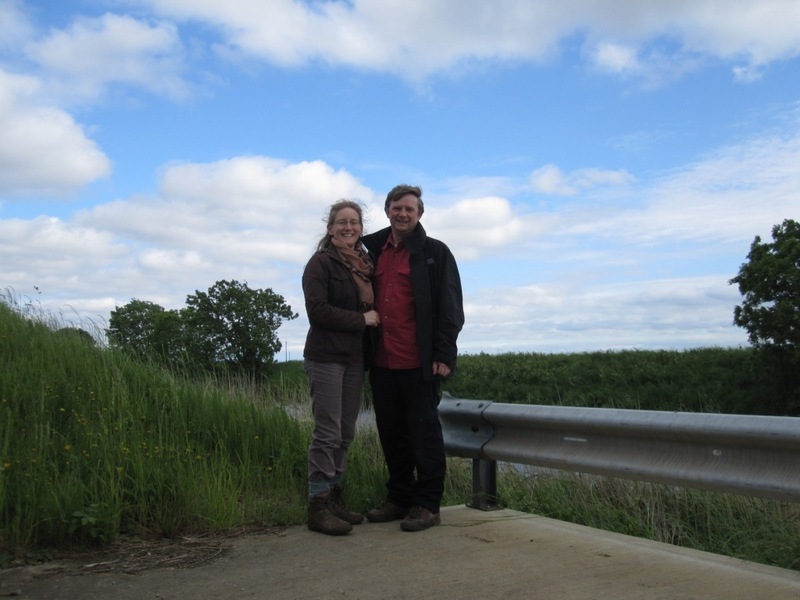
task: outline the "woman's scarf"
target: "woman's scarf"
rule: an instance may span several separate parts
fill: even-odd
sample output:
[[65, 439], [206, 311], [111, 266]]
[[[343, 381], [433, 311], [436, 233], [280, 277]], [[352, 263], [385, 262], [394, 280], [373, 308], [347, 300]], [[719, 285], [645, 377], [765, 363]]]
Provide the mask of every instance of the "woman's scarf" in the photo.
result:
[[331, 243], [337, 252], [339, 257], [349, 268], [353, 279], [357, 287], [360, 303], [364, 312], [372, 309], [374, 304], [374, 294], [371, 281], [374, 268], [373, 263], [360, 244], [355, 248], [351, 249], [343, 243], [335, 238], [331, 238]]

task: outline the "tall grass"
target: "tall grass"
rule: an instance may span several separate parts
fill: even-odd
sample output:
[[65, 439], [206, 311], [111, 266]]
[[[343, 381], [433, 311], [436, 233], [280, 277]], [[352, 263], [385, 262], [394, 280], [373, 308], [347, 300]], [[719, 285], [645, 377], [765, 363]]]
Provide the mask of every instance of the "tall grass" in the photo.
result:
[[211, 382], [191, 382], [156, 367], [127, 359], [121, 353], [97, 348], [78, 333], [55, 335], [50, 328], [34, 320], [20, 318], [0, 303], [0, 512], [3, 526], [2, 545], [21, 553], [31, 546], [67, 546], [73, 543], [108, 540], [122, 533], [169, 535], [189, 529], [231, 527], [247, 523], [278, 523], [296, 520], [300, 497], [304, 496], [304, 456], [308, 433], [302, 422], [292, 419], [268, 396], [243, 387], [234, 389]]
[[534, 474], [509, 467], [498, 476], [498, 493], [504, 505], [514, 509], [605, 530], [781, 567], [800, 570], [800, 506], [788, 503], [629, 480], [544, 470]]
[[[98, 348], [90, 337], [73, 329], [54, 330], [54, 323], [0, 301], [0, 562], [33, 555], [45, 548], [66, 549], [107, 542], [121, 535], [162, 536], [246, 527], [304, 523], [307, 493], [306, 458], [312, 427], [306, 382], [300, 379], [295, 364], [291, 375], [279, 371], [271, 381], [257, 387], [238, 380], [190, 380], [155, 365], [133, 360], [114, 350]], [[385, 469], [376, 431], [365, 426], [351, 448], [345, 494], [354, 508], [362, 511], [380, 504], [385, 493]]]

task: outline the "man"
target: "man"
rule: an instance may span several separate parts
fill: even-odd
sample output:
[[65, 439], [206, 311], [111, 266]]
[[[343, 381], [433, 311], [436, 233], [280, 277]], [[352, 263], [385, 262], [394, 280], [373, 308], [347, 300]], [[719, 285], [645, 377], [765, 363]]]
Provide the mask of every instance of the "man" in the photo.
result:
[[439, 509], [443, 492], [446, 464], [444, 444], [438, 413], [441, 380], [451, 375], [455, 367], [457, 352], [457, 337], [464, 323], [461, 283], [456, 261], [446, 244], [427, 236], [419, 221], [424, 211], [421, 188], [400, 184], [387, 193], [385, 211], [391, 226], [363, 238], [374, 263], [375, 308], [380, 316], [377, 342], [369, 376], [378, 431], [389, 474], [386, 502], [381, 507], [367, 512], [367, 519], [373, 522], [383, 522], [402, 519], [401, 528], [406, 531], [420, 531], [440, 523]]

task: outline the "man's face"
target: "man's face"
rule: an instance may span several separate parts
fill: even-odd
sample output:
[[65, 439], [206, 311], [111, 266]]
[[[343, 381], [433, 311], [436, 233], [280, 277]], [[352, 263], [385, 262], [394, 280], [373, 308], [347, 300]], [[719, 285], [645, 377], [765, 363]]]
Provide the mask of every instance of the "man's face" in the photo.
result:
[[407, 194], [392, 202], [386, 210], [386, 214], [389, 219], [393, 237], [396, 242], [412, 232], [415, 228], [420, 219], [418, 198], [412, 194]]

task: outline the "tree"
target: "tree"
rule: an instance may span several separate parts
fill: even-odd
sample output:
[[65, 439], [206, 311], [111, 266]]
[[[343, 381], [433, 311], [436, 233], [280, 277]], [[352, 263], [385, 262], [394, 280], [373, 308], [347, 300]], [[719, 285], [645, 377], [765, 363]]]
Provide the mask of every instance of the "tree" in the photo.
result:
[[270, 290], [251, 289], [244, 283], [220, 280], [205, 293], [197, 291], [186, 299], [187, 306], [179, 311], [166, 309], [152, 302], [135, 299], [111, 312], [107, 335], [112, 346], [120, 348], [139, 358], [157, 359], [165, 365], [193, 370], [198, 369], [213, 370], [222, 366], [256, 377], [263, 374], [281, 348], [276, 332], [283, 320], [297, 318], [281, 296]]
[[186, 347], [186, 337], [180, 312], [176, 310], [165, 310], [154, 314], [153, 327], [150, 340], [151, 350], [154, 356], [164, 363], [174, 366], [184, 366], [187, 358]]
[[150, 356], [154, 353], [156, 324], [159, 317], [165, 313], [165, 309], [159, 305], [149, 301], [138, 300], [134, 298], [127, 304], [110, 312], [109, 326], [106, 330], [110, 345], [124, 350], [139, 358]]
[[198, 291], [186, 298], [187, 307], [181, 311], [181, 319], [186, 337], [189, 355], [199, 361], [201, 366], [212, 367], [223, 364], [258, 378], [269, 365], [274, 364], [274, 357], [282, 347], [277, 335], [277, 331], [283, 320], [290, 320], [298, 317], [285, 302], [284, 298], [270, 290], [252, 289], [244, 282], [220, 280], [205, 293]]
[[782, 391], [783, 401], [773, 406], [765, 406], [764, 411], [774, 414], [800, 414], [800, 224], [792, 220], [784, 220], [781, 225], [775, 225], [772, 230], [773, 243], [765, 243], [757, 235], [750, 247], [747, 262], [741, 266], [738, 275], [730, 280], [730, 284], [737, 283], [744, 301], [734, 309], [734, 323], [748, 331], [749, 340], [760, 353], [764, 367]]
[[773, 243], [764, 243], [757, 235], [750, 248], [747, 262], [741, 266], [737, 276], [728, 283], [737, 284], [743, 297], [743, 303], [734, 309], [734, 323], [748, 331], [749, 339], [754, 346], [761, 348], [770, 348], [797, 354], [800, 347], [800, 223], [787, 219], [780, 225], [775, 225], [772, 230]]

